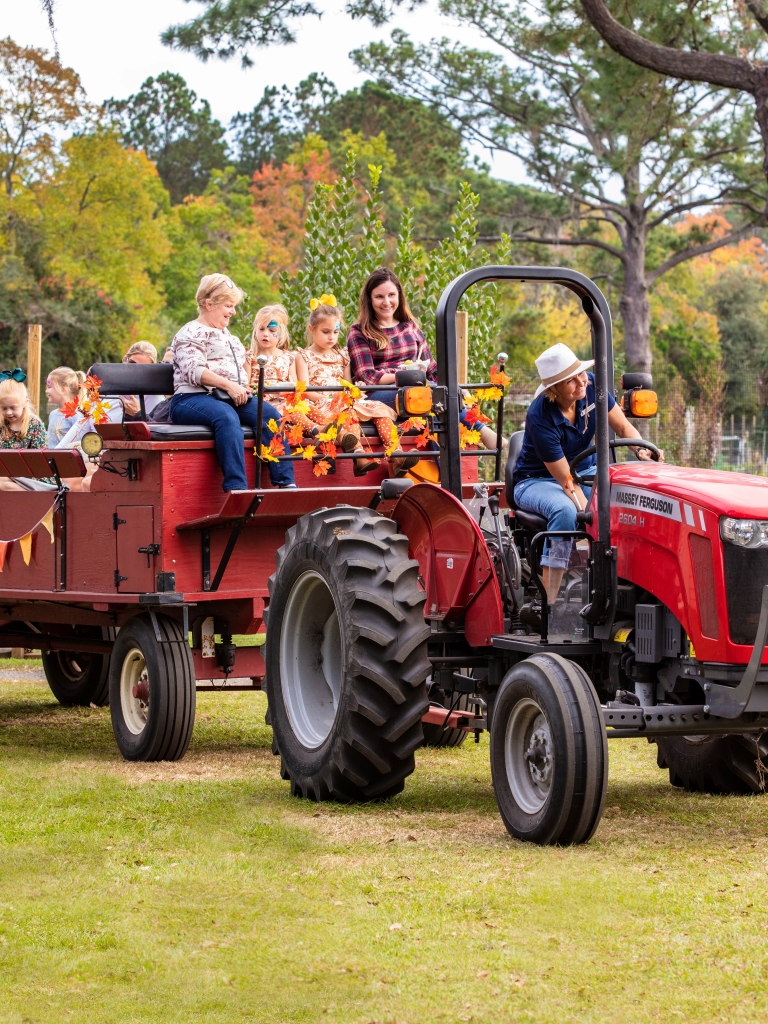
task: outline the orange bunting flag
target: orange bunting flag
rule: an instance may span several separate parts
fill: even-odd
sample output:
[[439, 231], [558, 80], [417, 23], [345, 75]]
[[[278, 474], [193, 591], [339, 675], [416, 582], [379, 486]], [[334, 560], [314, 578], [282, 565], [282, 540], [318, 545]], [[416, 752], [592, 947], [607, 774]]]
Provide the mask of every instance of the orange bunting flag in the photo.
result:
[[54, 526], [53, 522], [54, 512], [53, 506], [46, 514], [41, 521], [41, 525], [49, 532], [51, 543], [54, 544]]
[[32, 533], [29, 533], [19, 539], [19, 543], [24, 561], [27, 566], [30, 564], [32, 540]]
[[4, 542], [0, 541], [0, 572], [2, 572], [4, 566], [7, 550], [9, 546], [9, 542]]

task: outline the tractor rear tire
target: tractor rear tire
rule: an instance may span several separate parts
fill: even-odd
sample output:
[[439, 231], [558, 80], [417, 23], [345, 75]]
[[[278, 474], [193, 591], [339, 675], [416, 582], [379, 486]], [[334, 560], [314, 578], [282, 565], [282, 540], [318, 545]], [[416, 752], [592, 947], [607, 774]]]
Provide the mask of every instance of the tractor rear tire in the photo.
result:
[[[59, 703], [65, 706], [103, 706], [108, 703], [110, 655], [64, 651], [41, 652], [43, 667], [49, 687]], [[88, 627], [78, 627], [78, 637], [100, 639], [114, 639], [116, 631], [110, 628]]]
[[187, 638], [178, 624], [167, 616], [155, 615], [161, 639], [157, 640], [151, 618], [142, 614], [130, 619], [119, 631], [112, 653], [109, 682], [110, 710], [114, 735], [121, 754], [128, 761], [176, 761], [184, 756], [193, 732], [196, 702], [195, 676], [192, 655]]
[[765, 793], [766, 779], [758, 769], [758, 760], [764, 772], [768, 767], [768, 735], [735, 734], [724, 736], [680, 736], [658, 737], [657, 765], [668, 770], [671, 784], [690, 792], [739, 795]]
[[270, 601], [266, 616], [266, 689], [273, 734], [273, 749], [281, 758], [281, 776], [290, 781], [293, 795], [317, 801], [361, 802], [399, 794], [415, 766], [414, 751], [423, 744], [422, 717], [428, 706], [425, 680], [431, 668], [427, 655], [428, 628], [423, 616], [425, 593], [418, 582], [418, 562], [409, 558], [408, 541], [394, 522], [367, 509], [339, 506], [305, 515], [287, 532], [285, 545], [276, 553], [277, 570], [269, 580]]
[[507, 830], [517, 839], [544, 845], [567, 845], [585, 843], [591, 838], [600, 820], [604, 804], [608, 773], [608, 747], [599, 700], [589, 677], [579, 665], [556, 654], [537, 654], [518, 663], [505, 675], [493, 706], [490, 730], [492, 779], [499, 809]]
[[[467, 738], [468, 733], [466, 729], [450, 728], [444, 728], [438, 724], [427, 723], [423, 725], [424, 735], [424, 745], [432, 748], [456, 747], [461, 746]], [[458, 699], [457, 704], [450, 693], [442, 697], [442, 691], [438, 689], [439, 698], [430, 696], [432, 703], [441, 703], [446, 709], [446, 714], [449, 709], [461, 712], [472, 712], [473, 706], [469, 694], [462, 694]]]

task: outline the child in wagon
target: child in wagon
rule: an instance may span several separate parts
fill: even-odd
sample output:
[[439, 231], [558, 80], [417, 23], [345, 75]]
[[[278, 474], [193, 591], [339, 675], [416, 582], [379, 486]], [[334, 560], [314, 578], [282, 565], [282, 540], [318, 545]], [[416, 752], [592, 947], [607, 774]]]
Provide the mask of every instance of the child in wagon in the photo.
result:
[[[295, 353], [289, 350], [288, 314], [283, 304], [270, 304], [259, 309], [254, 318], [251, 346], [246, 363], [246, 369], [249, 373], [249, 383], [252, 388], [258, 387], [259, 373], [258, 356], [263, 355], [268, 358], [264, 370], [264, 385], [289, 385], [297, 381]], [[269, 392], [266, 397], [282, 418], [284, 427], [297, 422], [304, 428], [305, 435], [316, 436], [320, 428], [306, 416], [291, 409], [286, 417], [286, 401], [290, 392], [281, 393]]]
[[[338, 386], [341, 381], [350, 379], [350, 359], [347, 350], [339, 346], [339, 336], [343, 323], [342, 314], [333, 295], [323, 295], [319, 300], [313, 298], [307, 326], [308, 347], [295, 353], [296, 377], [314, 387]], [[361, 441], [360, 421], [372, 421], [385, 448], [390, 445], [395, 412], [382, 402], [363, 398], [355, 401], [339, 434], [338, 445], [346, 453], [359, 452], [361, 457], [354, 459], [354, 475], [360, 476], [374, 469], [380, 464], [378, 459], [367, 457]], [[333, 403], [337, 393], [308, 392], [304, 395], [314, 405], [308, 416], [317, 423], [327, 427], [338, 417], [340, 409]], [[390, 460], [390, 472], [394, 475], [405, 471], [417, 462], [417, 458], [410, 457]]]

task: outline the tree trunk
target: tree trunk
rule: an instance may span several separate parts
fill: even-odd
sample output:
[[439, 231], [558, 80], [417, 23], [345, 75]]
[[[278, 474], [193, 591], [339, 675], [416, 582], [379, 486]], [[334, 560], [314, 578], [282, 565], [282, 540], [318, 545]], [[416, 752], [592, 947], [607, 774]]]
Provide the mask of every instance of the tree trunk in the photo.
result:
[[624, 248], [624, 281], [619, 306], [624, 328], [625, 352], [629, 369], [642, 372], [650, 372], [652, 359], [650, 344], [650, 309], [645, 265], [647, 240], [647, 230], [641, 197], [636, 192], [636, 182], [627, 180], [625, 184], [625, 196], [629, 208], [635, 216], [625, 222], [622, 232]]

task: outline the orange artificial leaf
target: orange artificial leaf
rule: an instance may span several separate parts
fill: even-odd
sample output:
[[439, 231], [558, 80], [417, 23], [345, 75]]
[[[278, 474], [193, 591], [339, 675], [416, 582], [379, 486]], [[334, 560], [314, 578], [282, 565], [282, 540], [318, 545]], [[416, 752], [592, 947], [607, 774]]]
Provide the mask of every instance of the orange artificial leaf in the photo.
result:
[[323, 441], [320, 446], [322, 454], [330, 458], [335, 458], [337, 453], [336, 447], [331, 440], [327, 441]]
[[302, 444], [304, 433], [304, 429], [302, 423], [295, 423], [290, 426], [288, 433], [288, 442], [292, 447], [296, 447]]
[[419, 449], [426, 449], [430, 441], [436, 440], [436, 435], [430, 434], [428, 430], [426, 430], [415, 438], [415, 446]]
[[315, 476], [319, 477], [327, 475], [331, 468], [330, 462], [323, 460], [316, 463], [313, 467], [313, 472]]
[[79, 399], [77, 396], [62, 407], [62, 412], [64, 416], [68, 418], [74, 416], [79, 406]]
[[474, 425], [478, 423], [489, 423], [492, 421], [480, 411], [479, 406], [473, 406], [465, 411], [465, 422], [471, 425]]
[[511, 383], [511, 379], [507, 374], [500, 370], [494, 365], [490, 372], [490, 382], [498, 387], [505, 388]]
[[272, 454], [277, 456], [285, 454], [285, 449], [282, 437], [276, 434], [270, 441], [269, 449]]

